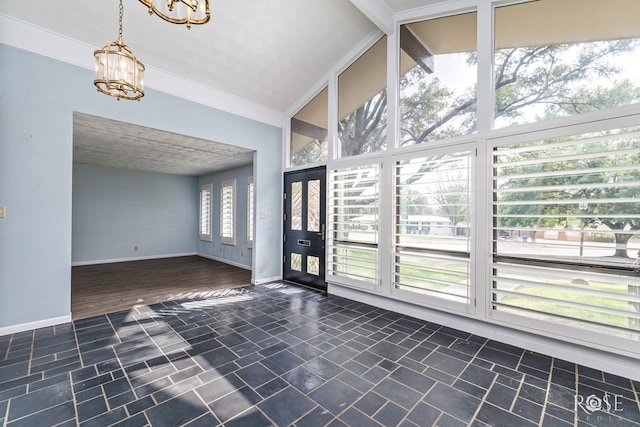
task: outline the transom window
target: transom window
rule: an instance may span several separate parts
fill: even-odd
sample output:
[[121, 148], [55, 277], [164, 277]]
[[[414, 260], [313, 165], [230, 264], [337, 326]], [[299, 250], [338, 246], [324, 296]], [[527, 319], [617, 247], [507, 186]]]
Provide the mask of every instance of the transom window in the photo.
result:
[[386, 63], [387, 51], [387, 38], [383, 37], [343, 72], [338, 76], [338, 137], [340, 150], [337, 157], [347, 157], [362, 154], [377, 152], [386, 149], [387, 95], [386, 89], [387, 83]]
[[496, 128], [601, 110], [640, 102], [640, 74], [637, 70], [637, 59], [640, 55], [640, 2], [621, 0], [594, 0], [578, 2], [569, 1], [539, 0], [495, 8], [495, 52], [494, 61], [495, 83], [495, 124]]
[[477, 72], [476, 65], [477, 35], [476, 12], [401, 25], [400, 30], [400, 135], [400, 145], [411, 145], [473, 133], [476, 129], [477, 96], [476, 92]]
[[328, 89], [326, 87], [291, 118], [291, 128], [290, 161], [291, 166], [306, 165], [326, 161], [328, 157]]

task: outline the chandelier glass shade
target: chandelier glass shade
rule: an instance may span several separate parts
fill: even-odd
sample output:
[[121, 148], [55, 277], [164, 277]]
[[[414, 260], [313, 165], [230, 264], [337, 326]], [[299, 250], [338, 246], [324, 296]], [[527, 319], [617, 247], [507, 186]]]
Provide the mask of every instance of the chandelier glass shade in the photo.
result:
[[115, 97], [118, 99], [137, 100], [144, 96], [143, 83], [143, 79], [145, 67], [136, 57], [132, 50], [123, 43], [122, 36], [122, 19], [123, 11], [122, 0], [120, 0], [119, 36], [117, 41], [107, 44], [102, 49], [94, 51], [95, 63], [95, 78], [94, 83], [99, 92]]
[[209, 0], [139, 0], [149, 8], [149, 14], [156, 14], [166, 21], [176, 24], [185, 24], [189, 30], [192, 25], [199, 25], [207, 23], [210, 19], [210, 15]]

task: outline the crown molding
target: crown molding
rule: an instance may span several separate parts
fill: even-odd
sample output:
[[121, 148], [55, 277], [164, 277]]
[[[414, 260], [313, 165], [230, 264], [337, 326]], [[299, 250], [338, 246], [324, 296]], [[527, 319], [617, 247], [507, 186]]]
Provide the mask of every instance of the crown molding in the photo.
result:
[[[283, 112], [192, 81], [152, 66], [146, 66], [145, 75], [145, 88], [149, 88], [223, 111], [277, 127], [282, 129], [286, 123], [286, 116]], [[87, 69], [93, 70], [93, 52], [99, 48], [64, 36], [51, 31], [4, 14], [0, 13], [0, 43], [8, 45]]]

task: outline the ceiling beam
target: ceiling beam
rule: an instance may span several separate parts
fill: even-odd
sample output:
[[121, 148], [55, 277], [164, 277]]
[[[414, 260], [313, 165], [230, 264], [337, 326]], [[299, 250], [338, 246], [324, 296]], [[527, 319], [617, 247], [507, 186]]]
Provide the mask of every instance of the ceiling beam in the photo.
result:
[[429, 51], [416, 37], [413, 33], [405, 24], [400, 27], [400, 48], [406, 53], [429, 74], [433, 73], [434, 69], [434, 57]]
[[317, 126], [311, 123], [306, 122], [298, 119], [294, 117], [291, 120], [291, 126], [292, 132], [322, 141], [327, 137], [327, 129]]
[[358, 8], [362, 13], [387, 35], [390, 35], [394, 34], [395, 24], [393, 11], [386, 2], [385, 0], [350, 0], [352, 4]]

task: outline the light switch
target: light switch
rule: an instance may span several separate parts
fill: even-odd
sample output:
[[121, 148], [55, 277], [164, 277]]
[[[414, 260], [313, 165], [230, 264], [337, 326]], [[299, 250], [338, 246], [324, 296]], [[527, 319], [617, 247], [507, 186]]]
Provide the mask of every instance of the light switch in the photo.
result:
[[6, 216], [6, 207], [4, 206], [0, 206], [0, 218], [5, 218]]
[[260, 219], [266, 219], [267, 215], [267, 213], [263, 211], [261, 211], [260, 214]]

